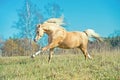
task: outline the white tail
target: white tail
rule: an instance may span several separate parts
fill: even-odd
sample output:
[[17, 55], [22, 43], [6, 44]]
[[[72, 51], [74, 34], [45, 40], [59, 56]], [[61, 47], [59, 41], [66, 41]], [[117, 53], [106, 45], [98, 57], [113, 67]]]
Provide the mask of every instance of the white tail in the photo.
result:
[[103, 40], [98, 33], [97, 34], [94, 30], [90, 29], [88, 29], [83, 32], [87, 33], [88, 37], [92, 37], [95, 38], [100, 41], [104, 41]]
[[64, 16], [63, 15], [59, 18], [51, 18], [44, 22], [53, 23], [54, 23], [61, 26], [62, 25], [64, 25]]

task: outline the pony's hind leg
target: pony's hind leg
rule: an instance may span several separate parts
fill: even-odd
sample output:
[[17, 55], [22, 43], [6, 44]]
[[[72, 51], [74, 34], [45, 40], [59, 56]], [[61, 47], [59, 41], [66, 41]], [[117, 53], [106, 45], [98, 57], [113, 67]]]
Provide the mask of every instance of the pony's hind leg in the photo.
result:
[[85, 57], [85, 61], [86, 60], [88, 56], [89, 59], [93, 59], [92, 58], [89, 53], [88, 53], [86, 48], [80, 48], [83, 53]]
[[92, 58], [89, 53], [87, 54], [89, 59], [93, 59]]
[[87, 55], [87, 50], [84, 48], [80, 48], [84, 55], [86, 61]]

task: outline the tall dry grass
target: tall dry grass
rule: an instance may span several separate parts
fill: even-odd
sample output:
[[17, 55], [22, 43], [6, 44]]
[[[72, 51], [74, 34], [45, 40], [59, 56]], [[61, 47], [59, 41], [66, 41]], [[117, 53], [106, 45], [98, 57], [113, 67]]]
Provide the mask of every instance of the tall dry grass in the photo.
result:
[[94, 50], [91, 55], [94, 57], [92, 58], [94, 59], [85, 61], [84, 56], [81, 54], [68, 54], [70, 53], [63, 55], [54, 55], [50, 64], [47, 61], [47, 59], [48, 55], [42, 55], [35, 57], [37, 58], [32, 59], [28, 56], [29, 57], [0, 57], [0, 80], [120, 80], [120, 51], [118, 50], [111, 51], [107, 51], [99, 52], [99, 53]]

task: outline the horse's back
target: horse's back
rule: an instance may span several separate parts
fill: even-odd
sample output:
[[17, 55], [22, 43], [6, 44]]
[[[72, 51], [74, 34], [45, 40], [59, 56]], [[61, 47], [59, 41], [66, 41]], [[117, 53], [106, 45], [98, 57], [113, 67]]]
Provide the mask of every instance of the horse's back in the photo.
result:
[[69, 36], [71, 38], [77, 39], [78, 40], [82, 40], [80, 39], [84, 40], [82, 39], [88, 39], [88, 38], [84, 32], [75, 31], [73, 32], [67, 32], [67, 36]]

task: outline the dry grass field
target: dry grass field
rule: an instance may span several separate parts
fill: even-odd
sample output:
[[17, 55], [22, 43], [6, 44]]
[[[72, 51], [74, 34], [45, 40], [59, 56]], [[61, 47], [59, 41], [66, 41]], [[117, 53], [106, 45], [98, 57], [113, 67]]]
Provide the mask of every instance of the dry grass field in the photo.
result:
[[50, 64], [47, 61], [47, 59], [48, 55], [42, 55], [35, 57], [37, 58], [31, 59], [28, 55], [27, 57], [22, 56], [16, 57], [0, 57], [0, 80], [120, 80], [120, 51], [118, 50], [114, 50], [116, 51], [106, 51], [99, 53], [97, 52], [93, 52], [92, 54], [93, 58], [94, 59], [85, 61], [84, 56], [81, 54], [68, 54], [70, 53], [63, 55], [54, 55]]

